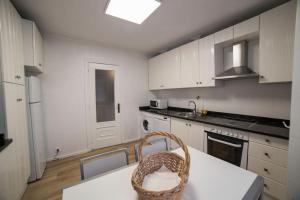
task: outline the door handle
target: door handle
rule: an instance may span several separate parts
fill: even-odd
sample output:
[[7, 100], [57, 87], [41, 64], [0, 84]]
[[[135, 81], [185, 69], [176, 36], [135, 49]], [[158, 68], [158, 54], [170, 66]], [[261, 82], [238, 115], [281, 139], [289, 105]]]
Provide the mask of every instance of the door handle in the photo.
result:
[[243, 146], [240, 144], [235, 144], [228, 142], [216, 139], [209, 136], [208, 135], [208, 139], [216, 142], [224, 144], [230, 146], [237, 148], [241, 148]]
[[118, 113], [120, 113], [120, 103], [118, 103], [117, 106]]

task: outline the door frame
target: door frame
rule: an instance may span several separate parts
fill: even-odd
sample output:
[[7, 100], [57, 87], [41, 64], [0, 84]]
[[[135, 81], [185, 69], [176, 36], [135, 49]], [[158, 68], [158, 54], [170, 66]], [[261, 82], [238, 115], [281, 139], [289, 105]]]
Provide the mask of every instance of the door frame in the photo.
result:
[[[90, 76], [90, 64], [97, 64], [106, 66], [108, 70], [108, 68], [115, 70], [118, 74], [119, 76], [120, 72], [119, 65], [100, 62], [94, 61], [86, 61], [85, 68], [84, 73], [85, 71], [85, 93], [84, 91], [85, 97], [85, 113], [86, 129], [87, 145], [87, 149], [89, 150], [93, 150], [94, 148], [94, 140], [95, 128], [96, 128], [93, 115], [94, 111], [90, 110], [92, 109], [91, 97], [91, 93], [90, 88], [91, 90], [90, 83], [91, 85]], [[121, 130], [121, 118], [120, 114], [119, 114], [115, 116], [118, 117], [119, 124], [118, 128], [119, 130], [120, 140], [122, 144], [124, 141], [123, 135]], [[121, 104], [121, 100], [120, 89], [117, 93], [118, 97], [115, 99], [119, 99], [119, 103]], [[120, 86], [120, 78], [117, 78], [115, 83], [119, 86]]]

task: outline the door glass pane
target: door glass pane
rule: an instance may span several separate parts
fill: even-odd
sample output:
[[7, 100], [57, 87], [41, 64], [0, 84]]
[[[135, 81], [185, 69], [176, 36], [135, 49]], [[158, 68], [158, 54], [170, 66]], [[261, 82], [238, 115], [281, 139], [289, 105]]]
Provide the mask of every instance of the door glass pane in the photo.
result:
[[97, 122], [115, 121], [115, 108], [114, 83], [115, 75], [113, 70], [95, 70], [95, 78], [96, 98], [96, 112]]

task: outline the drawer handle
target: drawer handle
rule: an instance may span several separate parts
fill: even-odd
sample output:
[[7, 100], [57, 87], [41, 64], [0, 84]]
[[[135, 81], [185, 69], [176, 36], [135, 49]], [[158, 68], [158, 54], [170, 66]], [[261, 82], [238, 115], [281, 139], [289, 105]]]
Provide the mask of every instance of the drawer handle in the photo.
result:
[[191, 127], [191, 124], [188, 125]]
[[270, 158], [270, 156], [266, 151], [264, 154], [265, 156]]
[[187, 122], [186, 125], [187, 126], [188, 126]]
[[270, 143], [270, 140], [269, 139], [265, 139], [265, 142]]
[[18, 98], [17, 101], [17, 102], [21, 102], [22, 100], [22, 98]]
[[266, 168], [264, 168], [264, 171], [268, 173], [269, 173], [269, 170]]

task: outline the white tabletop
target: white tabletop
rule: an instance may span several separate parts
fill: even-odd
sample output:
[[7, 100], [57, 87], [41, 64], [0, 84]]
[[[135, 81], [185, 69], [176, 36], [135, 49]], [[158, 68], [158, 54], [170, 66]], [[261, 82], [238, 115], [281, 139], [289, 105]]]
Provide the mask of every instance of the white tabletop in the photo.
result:
[[[188, 147], [191, 159], [190, 174], [188, 182], [183, 193], [182, 200], [219, 200], [217, 199], [227, 200], [258, 199], [259, 196], [263, 189], [263, 182], [262, 178], [251, 172], [243, 169], [199, 151], [190, 147]], [[133, 171], [137, 165], [136, 164], [93, 179], [65, 189], [63, 191], [63, 200], [97, 200], [101, 199], [110, 200], [134, 200], [138, 199], [136, 193], [132, 187], [131, 182], [131, 176]], [[178, 149], [174, 151], [182, 156], [183, 154], [182, 150]]]

